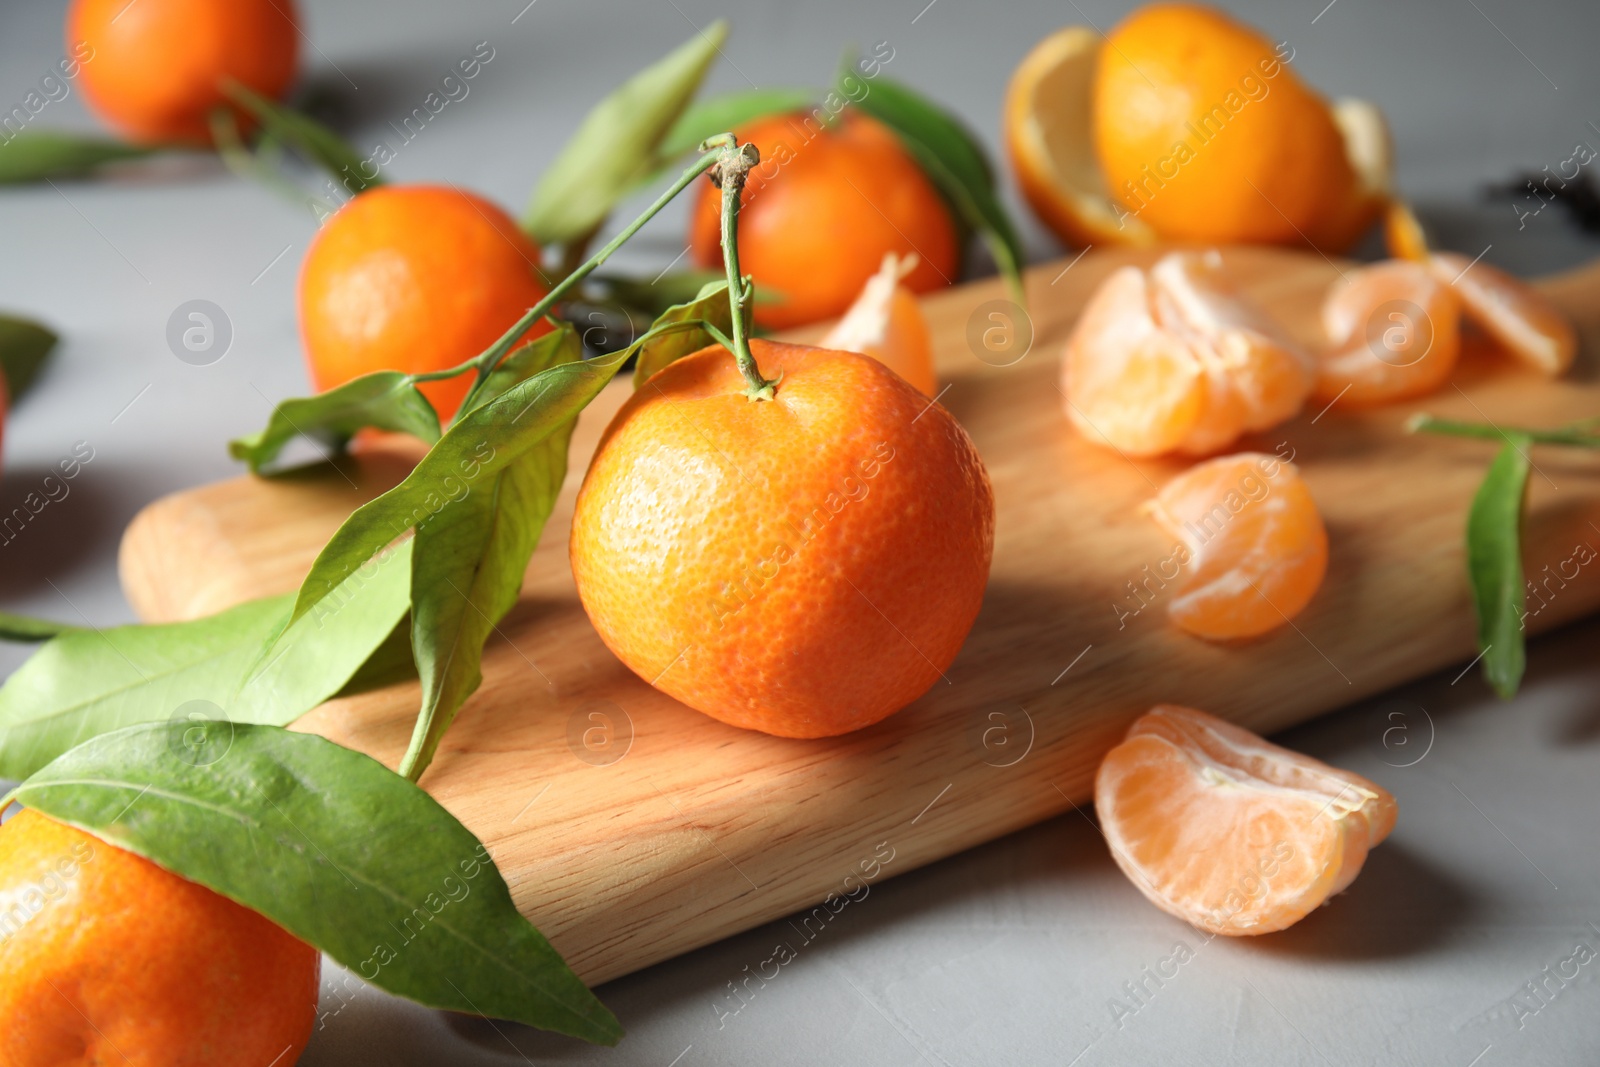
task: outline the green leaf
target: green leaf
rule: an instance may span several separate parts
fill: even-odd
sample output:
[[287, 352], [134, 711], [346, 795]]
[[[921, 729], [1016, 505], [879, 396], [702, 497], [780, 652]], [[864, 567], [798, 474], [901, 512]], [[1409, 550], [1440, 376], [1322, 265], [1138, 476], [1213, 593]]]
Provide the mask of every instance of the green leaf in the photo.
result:
[[1468, 570], [1478, 622], [1478, 640], [1484, 675], [1501, 698], [1510, 698], [1517, 690], [1525, 667], [1524, 626], [1525, 585], [1521, 557], [1520, 535], [1530, 462], [1528, 450], [1532, 443], [1526, 436], [1510, 434], [1497, 454], [1475, 496], [1469, 513], [1466, 537]]
[[655, 168], [657, 147], [689, 104], [728, 34], [728, 23], [719, 20], [659, 61], [633, 76], [599, 102], [590, 112], [540, 180], [522, 222], [523, 228], [542, 244], [559, 244], [587, 235], [602, 223], [616, 205]]
[[[881, 76], [869, 82], [869, 91], [864, 95], [840, 92], [847, 96], [860, 96], [855, 106], [893, 129], [914, 159], [953, 206], [962, 222], [983, 236], [1019, 304], [1024, 303], [1021, 273], [1024, 255], [1016, 228], [996, 194], [992, 168], [979, 143], [958, 119], [908, 87]], [[854, 77], [847, 66], [844, 73]]]
[[[189, 714], [198, 700], [217, 709], [207, 717], [225, 716], [236, 722], [288, 724], [339, 690], [383, 641], [406, 610], [409, 586], [410, 544], [389, 559], [360, 570], [330, 598], [284, 633], [284, 626], [292, 607], [289, 595], [251, 601], [210, 617], [179, 623], [68, 631], [48, 641], [0, 687], [0, 777], [20, 779], [87, 739], [135, 723]], [[271, 642], [274, 656], [262, 663], [262, 650]]]
[[[723, 280], [704, 285], [694, 300], [668, 309], [658, 317], [650, 333], [636, 345], [638, 359], [634, 374], [635, 389], [642, 386], [653, 374], [680, 358], [715, 342], [715, 338], [702, 327], [694, 328], [692, 324], [707, 323], [726, 335], [732, 330], [732, 314], [727, 282]], [[748, 320], [750, 306], [747, 302], [746, 315]]]
[[822, 95], [819, 90], [804, 88], [755, 88], [721, 94], [693, 104], [686, 109], [663, 138], [656, 152], [658, 164], [667, 165], [696, 150], [699, 144], [713, 135], [738, 128], [754, 120], [776, 114], [810, 109]]
[[255, 910], [382, 989], [433, 1008], [516, 1021], [599, 1043], [614, 1044], [623, 1033], [615, 1017], [589, 992], [542, 935], [520, 915], [486, 847], [430, 796], [368, 757], [317, 737], [265, 726], [151, 723], [100, 737], [64, 755], [23, 783], [14, 800], [145, 858]]
[[4, 376], [7, 395], [10, 403], [14, 404], [31, 386], [42, 366], [53, 350], [58, 340], [56, 334], [44, 326], [28, 320], [0, 315], [0, 371]]
[[163, 149], [159, 147], [137, 146], [99, 137], [86, 137], [53, 131], [28, 129], [10, 135], [0, 142], [0, 184], [16, 184], [38, 182], [56, 178], [80, 178], [107, 164], [145, 157]]
[[224, 93], [260, 123], [263, 138], [283, 142], [312, 163], [322, 167], [339, 183], [352, 192], [361, 192], [384, 184], [375, 167], [369, 167], [366, 160], [339, 135], [315, 119], [257, 93], [241, 83], [230, 79], [223, 86]]
[[256, 473], [279, 456], [284, 446], [296, 436], [305, 436], [338, 452], [359, 429], [370, 428], [408, 433], [431, 444], [438, 441], [441, 433], [437, 412], [417, 388], [413, 376], [396, 371], [381, 371], [364, 375], [314, 397], [287, 399], [276, 406], [266, 427], [258, 433], [229, 442], [230, 455], [249, 464], [251, 471]]
[[[487, 476], [462, 499], [416, 525], [412, 583], [412, 652], [423, 687], [420, 711], [400, 772], [414, 779], [430, 763], [440, 741], [465, 701], [481, 684], [482, 649], [499, 621], [517, 600], [529, 560], [553, 508], [567, 470], [568, 445], [576, 420], [575, 414], [496, 473]], [[581, 362], [583, 349], [573, 328], [565, 326], [508, 355], [486, 385], [491, 400], [552, 367]]]
[[0, 611], [0, 640], [24, 643], [39, 642], [67, 633], [78, 632], [79, 627], [54, 621], [38, 619]]

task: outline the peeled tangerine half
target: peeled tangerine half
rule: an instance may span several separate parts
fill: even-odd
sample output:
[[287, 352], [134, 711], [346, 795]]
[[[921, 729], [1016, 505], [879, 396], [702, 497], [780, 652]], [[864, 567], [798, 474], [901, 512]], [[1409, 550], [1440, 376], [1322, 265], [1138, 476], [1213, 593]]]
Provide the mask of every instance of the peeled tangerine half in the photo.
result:
[[1130, 455], [1147, 456], [1176, 451], [1200, 455], [1225, 448], [1243, 433], [1269, 428], [1298, 414], [1314, 382], [1315, 362], [1262, 312], [1226, 282], [1219, 253], [1171, 252], [1147, 271], [1130, 265], [1114, 271], [1091, 297], [1067, 345], [1061, 376], [1068, 417], [1086, 437]]
[[1571, 324], [1556, 306], [1531, 286], [1492, 266], [1455, 253], [1431, 253], [1421, 224], [1407, 206], [1398, 202], [1389, 206], [1385, 225], [1388, 244], [1395, 254], [1426, 266], [1435, 279], [1456, 291], [1465, 316], [1517, 359], [1550, 376], [1561, 374], [1571, 363], [1577, 351], [1577, 337]]
[[1153, 519], [1185, 546], [1183, 578], [1168, 606], [1169, 615], [1180, 628], [1204, 639], [1223, 640], [1255, 637], [1284, 624], [1305, 607], [1322, 583], [1327, 563], [1327, 536], [1318, 509], [1293, 463], [1265, 453], [1241, 453], [1202, 462], [1166, 484], [1148, 506]]
[[1323, 326], [1331, 347], [1321, 355], [1314, 394], [1316, 401], [1354, 407], [1375, 405], [1417, 397], [1436, 391], [1448, 381], [1460, 353], [1459, 326], [1461, 303], [1456, 292], [1423, 264], [1404, 260], [1392, 260], [1348, 271], [1330, 291], [1323, 307]]
[[914, 254], [902, 257], [887, 253], [879, 271], [868, 280], [853, 305], [818, 345], [823, 348], [856, 352], [876, 358], [928, 397], [935, 397], [939, 388], [933, 366], [931, 334], [914, 294], [900, 282], [916, 268], [918, 257]]
[[1395, 797], [1367, 779], [1281, 747], [1211, 715], [1187, 708], [1162, 704], [1140, 718], [1100, 765], [1095, 784], [1095, 805], [1114, 859], [1139, 890], [1159, 908], [1210, 933], [1234, 936], [1263, 934], [1287, 928], [1352, 884], [1370, 850], [1390, 834], [1398, 812]]

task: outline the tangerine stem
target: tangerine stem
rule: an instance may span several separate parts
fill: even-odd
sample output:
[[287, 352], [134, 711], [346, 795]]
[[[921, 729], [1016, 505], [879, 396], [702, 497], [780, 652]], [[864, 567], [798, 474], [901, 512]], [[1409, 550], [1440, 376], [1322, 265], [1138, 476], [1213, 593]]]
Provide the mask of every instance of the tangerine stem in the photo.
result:
[[1519, 427], [1500, 427], [1488, 424], [1437, 418], [1420, 412], [1406, 423], [1409, 432], [1420, 432], [1498, 440], [1505, 440], [1510, 437], [1525, 437], [1533, 443], [1592, 448], [1600, 448], [1600, 435], [1577, 428], [1560, 428], [1549, 430], [1531, 429]]
[[708, 146], [717, 141], [716, 147], [708, 149], [681, 174], [679, 178], [633, 221], [590, 258], [555, 285], [546, 296], [531, 308], [487, 350], [449, 370], [435, 373], [438, 377], [451, 377], [476, 367], [477, 377], [458, 411], [463, 414], [471, 410], [473, 403], [483, 384], [524, 332], [547, 313], [561, 298], [601, 265], [665, 206], [711, 166], [724, 158], [727, 153], [723, 137], [729, 145], [733, 142], [732, 134], [722, 134], [705, 142]]
[[762, 376], [750, 348], [746, 330], [745, 308], [752, 294], [740, 272], [737, 237], [737, 220], [748, 172], [760, 159], [759, 150], [751, 142], [739, 147], [731, 135], [719, 135], [702, 143], [702, 148], [711, 148], [715, 143], [723, 146], [717, 166], [711, 172], [711, 179], [722, 189], [721, 244], [729, 289], [733, 334], [731, 350], [747, 383], [746, 395], [752, 400], [772, 400], [777, 382]]

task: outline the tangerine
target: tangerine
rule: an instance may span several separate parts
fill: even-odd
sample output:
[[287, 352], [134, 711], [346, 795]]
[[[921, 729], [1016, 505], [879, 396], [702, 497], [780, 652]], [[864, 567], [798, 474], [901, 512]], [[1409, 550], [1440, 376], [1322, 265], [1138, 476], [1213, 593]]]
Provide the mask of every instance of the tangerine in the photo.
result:
[[[487, 349], [549, 292], [539, 269], [540, 249], [500, 207], [477, 195], [446, 186], [382, 186], [359, 194], [330, 218], [308, 247], [299, 278], [300, 323], [309, 371], [316, 389], [324, 392], [360, 375], [381, 370], [423, 373], [455, 366]], [[472, 374], [419, 385], [444, 420], [454, 414], [473, 382]], [[522, 336], [529, 339], [549, 331], [548, 323], [538, 322]]]
[[793, 738], [843, 734], [881, 720], [927, 691], [950, 665], [978, 614], [993, 553], [994, 503], [989, 479], [972, 441], [951, 415], [873, 358], [847, 352], [757, 340], [750, 345], [764, 375], [779, 378], [772, 401], [752, 401], [733, 357], [721, 347], [707, 348], [662, 368], [624, 404], [603, 435], [577, 498], [570, 542], [571, 563], [581, 601], [602, 640], [630, 669], [665, 693], [725, 723]]
[[1244, 729], [1194, 709], [1161, 704], [1132, 724], [1124, 741], [1106, 755], [1096, 775], [1094, 801], [1113, 859], [1140, 891], [1159, 908], [1213, 935], [1255, 935], [1286, 929], [1350, 885], [1361, 869], [1369, 851], [1388, 836], [1395, 822], [1398, 804], [1390, 793], [1365, 778], [1273, 744]]
[[67, 49], [75, 55], [84, 50], [81, 77], [88, 103], [109, 125], [137, 143], [183, 142], [211, 143], [210, 115], [218, 107], [230, 107], [243, 124], [248, 122], [222, 91], [229, 78], [272, 100], [283, 96], [296, 75], [299, 35], [295, 4], [286, 0], [73, 0], [66, 21]]
[[[960, 251], [955, 223], [940, 195], [888, 126], [848, 110], [829, 126], [820, 126], [807, 114], [783, 114], [759, 120], [735, 131], [738, 143], [755, 143], [762, 159], [749, 173], [740, 204], [738, 246], [741, 269], [777, 299], [755, 305], [755, 322], [770, 329], [795, 326], [843, 314], [889, 252], [919, 259], [903, 283], [915, 293], [950, 284], [959, 271]], [[707, 182], [691, 210], [689, 244], [694, 260], [703, 267], [720, 268], [721, 191]]]
[[1454, 289], [1438, 280], [1427, 266], [1404, 260], [1391, 260], [1351, 270], [1330, 291], [1322, 308], [1323, 326], [1332, 347], [1321, 355], [1314, 397], [1319, 401], [1353, 407], [1376, 405], [1430, 394], [1447, 383], [1460, 353], [1459, 322], [1462, 306]]
[[1265, 429], [1292, 417], [1299, 411], [1313, 384], [1314, 362], [1257, 307], [1228, 283], [1219, 254], [1169, 253], [1147, 271], [1131, 265], [1116, 269], [1091, 296], [1067, 343], [1061, 378], [1067, 416], [1087, 438], [1132, 455], [1145, 456], [1177, 451], [1199, 455], [1225, 447], [1245, 432]]
[[1165, 238], [1205, 242], [1309, 243], [1341, 250], [1375, 219], [1381, 206], [1354, 164], [1334, 109], [1302, 83], [1288, 65], [1290, 58], [1263, 36], [1211, 7], [1185, 3], [1156, 3], [1138, 9], [1112, 30], [1099, 52], [1092, 94], [1094, 148], [1108, 188], [1125, 209]]
[[1206, 639], [1225, 640], [1258, 636], [1288, 622], [1308, 604], [1324, 579], [1327, 563], [1327, 535], [1315, 503], [1293, 463], [1262, 453], [1241, 453], [1202, 462], [1167, 483], [1148, 506], [1151, 516], [1185, 547], [1179, 557], [1187, 572], [1169, 605], [1169, 615], [1181, 629]]
[[0, 1063], [10, 1067], [59, 1067], [113, 1064], [141, 1067], [262, 1067], [293, 1063], [308, 1042], [316, 1016], [320, 959], [318, 952], [253, 911], [124, 850], [33, 811], [25, 809], [0, 828], [0, 1018]]

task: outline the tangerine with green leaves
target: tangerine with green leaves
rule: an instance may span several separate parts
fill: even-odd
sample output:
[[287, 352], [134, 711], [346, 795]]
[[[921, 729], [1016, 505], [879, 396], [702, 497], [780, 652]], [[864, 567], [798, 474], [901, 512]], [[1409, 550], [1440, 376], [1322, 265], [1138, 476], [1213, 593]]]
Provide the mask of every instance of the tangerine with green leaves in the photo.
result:
[[[540, 249], [502, 209], [480, 196], [448, 186], [383, 186], [361, 193], [330, 218], [308, 248], [299, 279], [299, 313], [305, 352], [314, 386], [323, 392], [366, 373], [382, 370], [424, 373], [453, 367], [485, 351], [549, 292], [539, 268]], [[455, 414], [474, 378], [465, 374], [419, 385], [443, 419]], [[550, 329], [541, 321], [522, 335], [530, 339]]]
[[580, 599], [603, 641], [633, 672], [674, 698], [724, 722], [781, 736], [811, 738], [842, 734], [876, 723], [928, 691], [953, 661], [979, 611], [992, 555], [995, 504], [987, 473], [969, 436], [949, 413], [875, 359], [855, 353], [757, 340], [750, 347], [763, 375], [778, 379], [771, 401], [756, 401], [728, 350], [708, 347], [657, 372], [624, 404], [605, 432], [577, 498], [569, 551]]
[[82, 62], [80, 77], [90, 106], [112, 127], [135, 143], [211, 142], [210, 117], [215, 109], [230, 105], [223, 86], [230, 79], [272, 100], [284, 95], [296, 75], [299, 33], [294, 0], [73, 0], [66, 22], [67, 51]]
[[[902, 282], [915, 293], [950, 284], [959, 272], [960, 252], [956, 225], [941, 195], [886, 125], [848, 110], [827, 127], [805, 114], [784, 114], [759, 120], [735, 131], [739, 143], [754, 143], [762, 159], [748, 174], [739, 217], [739, 257], [743, 271], [778, 300], [756, 304], [756, 323], [781, 329], [844, 314], [888, 253], [918, 256], [917, 266]], [[707, 182], [692, 208], [689, 241], [694, 260], [706, 269], [721, 266], [720, 230], [721, 194]]]
[[7, 1067], [253, 1067], [293, 1063], [308, 1042], [316, 1016], [320, 958], [318, 952], [253, 911], [137, 856], [29, 809], [0, 826], [0, 1019], [0, 1063]]

